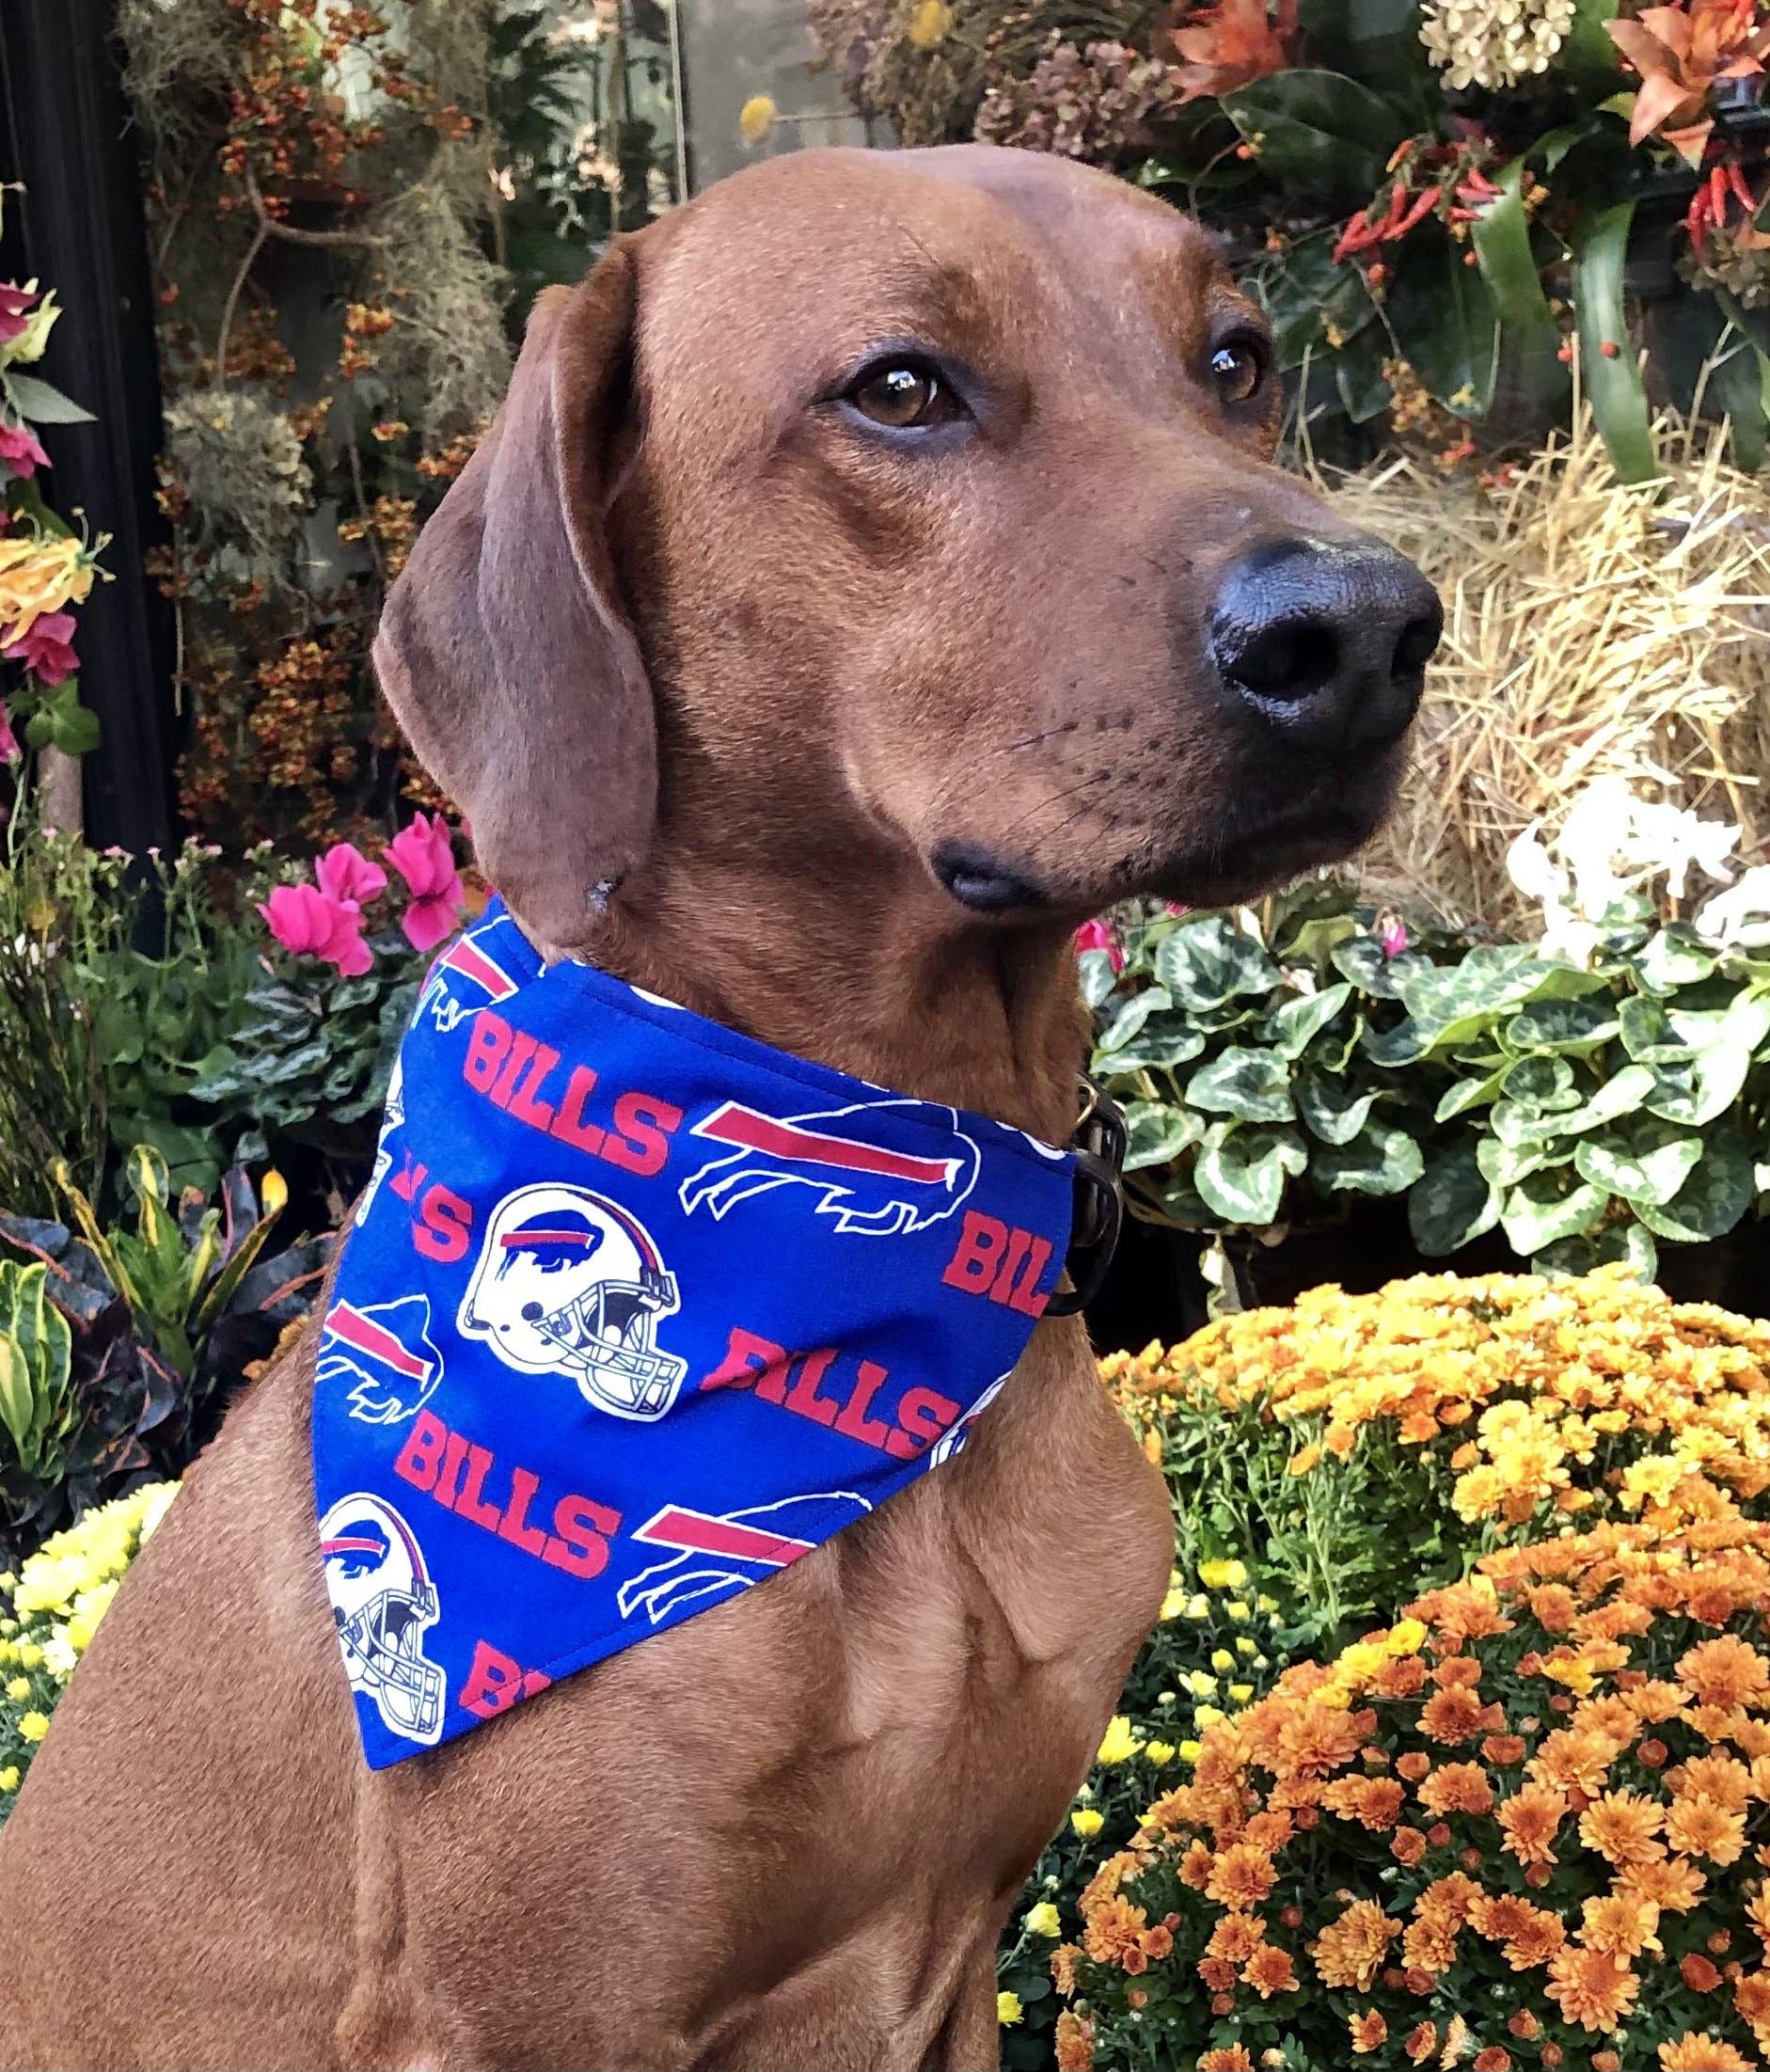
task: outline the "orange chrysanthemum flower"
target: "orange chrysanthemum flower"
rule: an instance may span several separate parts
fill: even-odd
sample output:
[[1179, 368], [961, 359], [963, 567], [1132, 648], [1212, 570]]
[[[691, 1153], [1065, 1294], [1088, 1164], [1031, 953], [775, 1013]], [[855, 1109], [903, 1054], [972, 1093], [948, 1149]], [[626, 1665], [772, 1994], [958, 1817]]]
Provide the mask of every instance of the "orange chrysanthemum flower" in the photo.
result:
[[1729, 1709], [1748, 1704], [1761, 1704], [1770, 1689], [1770, 1664], [1752, 1645], [1736, 1636], [1725, 1634], [1694, 1646], [1682, 1656], [1676, 1669], [1678, 1682], [1702, 1705]]
[[1560, 1822], [1568, 1809], [1566, 1800], [1559, 1792], [1535, 1783], [1524, 1786], [1516, 1795], [1501, 1803], [1496, 1813], [1505, 1849], [1525, 1865], [1552, 1864], [1557, 1860], [1551, 1846]]
[[1243, 1842], [1231, 1844], [1217, 1856], [1205, 1888], [1206, 1895], [1227, 1908], [1247, 1910], [1266, 1901], [1276, 1880], [1276, 1868], [1272, 1855], [1256, 1844]]
[[1656, 1839], [1665, 1821], [1664, 1810], [1654, 1801], [1632, 1791], [1619, 1790], [1597, 1798], [1580, 1815], [1578, 1832], [1583, 1843], [1619, 1869], [1653, 1859], [1665, 1854], [1664, 1845]]
[[1436, 2026], [1430, 2020], [1422, 2020], [1404, 2040], [1403, 2048], [1412, 2063], [1420, 2064], [1432, 2055], [1439, 2046]]
[[1729, 2044], [1707, 2035], [1687, 2032], [1681, 2039], [1666, 2041], [1659, 2046], [1658, 2060], [1663, 2072], [1754, 2072], [1753, 2063]]
[[1705, 1795], [1733, 1811], [1743, 1811], [1755, 1793], [1752, 1772], [1735, 1758], [1725, 1753], [1711, 1753], [1705, 1756], [1691, 1758], [1667, 1776], [1674, 1795]]
[[1731, 1811], [1705, 1793], [1677, 1798], [1666, 1819], [1666, 1836], [1674, 1849], [1691, 1857], [1704, 1857], [1722, 1866], [1735, 1862], [1745, 1851], [1745, 1813]]
[[[1071, 2010], [1066, 2009], [1057, 2017], [1054, 2034], [1055, 2061], [1058, 2072], [1091, 2072], [1093, 2062], [1092, 2030], [1087, 2021]], [[1229, 2064], [1218, 2066], [1215, 2072], [1252, 2072], [1252, 2066], [1244, 2052], [1241, 2066]]]
[[1715, 1990], [1722, 1982], [1722, 1974], [1710, 1959], [1699, 1953], [1692, 1952], [1686, 1953], [1679, 1962], [1680, 1974], [1685, 1985], [1695, 1992], [1707, 1993]]
[[1545, 1993], [1558, 2004], [1565, 2019], [1594, 2032], [1612, 2032], [1638, 1996], [1639, 1981], [1628, 1968], [1606, 1953], [1569, 1944], [1551, 1958]]
[[1328, 1986], [1367, 1992], [1384, 1961], [1389, 1943], [1402, 1932], [1400, 1924], [1388, 1919], [1380, 1906], [1370, 1900], [1354, 1900], [1335, 1921], [1328, 1924], [1309, 1950], [1320, 1976]]
[[1238, 2045], [1210, 2049], [1202, 2054], [1197, 2061], [1197, 2072], [1254, 2072], [1253, 2062], [1243, 2046]]
[[1386, 2042], [1388, 2034], [1387, 2023], [1382, 2013], [1374, 2008], [1360, 2014], [1353, 2014], [1349, 2018], [1352, 2051], [1356, 2054], [1367, 2054], [1379, 2048]]
[[1494, 1801], [1493, 1787], [1479, 1765], [1474, 1763], [1444, 1764], [1419, 1784], [1417, 1795], [1426, 1810], [1435, 1814], [1462, 1813], [1479, 1816], [1492, 1811]]
[[1512, 2059], [1509, 2053], [1500, 2046], [1490, 2046], [1479, 2051], [1471, 2063], [1470, 2072], [1511, 2072]]
[[1580, 1938], [1587, 1947], [1626, 1961], [1640, 1954], [1646, 1950], [1659, 1948], [1655, 1933], [1659, 1918], [1658, 1908], [1622, 1892], [1588, 1897], [1583, 1904], [1583, 1923]]
[[1207, 1945], [1207, 1956], [1226, 1962], [1239, 1968], [1266, 1938], [1266, 1922], [1260, 1918], [1239, 1912], [1229, 1912], [1220, 1918]]
[[1277, 1946], [1263, 1944], [1248, 1960], [1242, 1970], [1242, 1981], [1265, 2000], [1279, 1992], [1297, 1991], [1300, 1984], [1296, 1976], [1289, 1953]]
[[1422, 1731], [1435, 1740], [1453, 1745], [1475, 1739], [1487, 1724], [1487, 1710], [1474, 1693], [1465, 1686], [1452, 1686], [1438, 1690], [1422, 1707], [1419, 1722]]
[[1706, 1875], [1683, 1857], [1676, 1857], [1632, 1864], [1618, 1881], [1618, 1889], [1656, 1906], [1663, 1912], [1687, 1913], [1693, 1910], [1707, 1884]]

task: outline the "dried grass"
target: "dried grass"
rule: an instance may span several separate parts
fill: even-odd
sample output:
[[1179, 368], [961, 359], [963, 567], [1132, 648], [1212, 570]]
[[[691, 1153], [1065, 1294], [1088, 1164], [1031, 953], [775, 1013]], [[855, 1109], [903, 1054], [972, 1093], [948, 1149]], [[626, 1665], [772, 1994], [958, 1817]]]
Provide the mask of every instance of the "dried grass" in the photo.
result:
[[1440, 587], [1446, 613], [1446, 641], [1430, 672], [1414, 766], [1393, 824], [1361, 862], [1363, 880], [1376, 893], [1507, 931], [1533, 918], [1504, 871], [1506, 847], [1535, 818], [1555, 824], [1590, 779], [1614, 773], [1654, 796], [1741, 822], [1747, 854], [1770, 841], [1770, 486], [1728, 463], [1724, 428], [1665, 418], [1657, 427], [1662, 480], [1656, 490], [1620, 486], [1587, 410], [1578, 411], [1571, 436], [1557, 435], [1507, 482], [1486, 488], [1448, 482], [1430, 463], [1400, 458], [1331, 484], [1338, 510], [1413, 556]]

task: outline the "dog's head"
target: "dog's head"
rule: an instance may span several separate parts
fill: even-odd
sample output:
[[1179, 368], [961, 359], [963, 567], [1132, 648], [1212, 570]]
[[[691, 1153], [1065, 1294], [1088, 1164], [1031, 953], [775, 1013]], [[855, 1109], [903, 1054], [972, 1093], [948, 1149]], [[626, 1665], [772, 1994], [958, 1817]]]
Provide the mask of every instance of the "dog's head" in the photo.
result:
[[542, 298], [499, 420], [423, 533], [389, 600], [376, 651], [383, 684], [422, 758], [471, 817], [483, 863], [535, 935], [559, 949], [591, 948], [617, 887], [638, 891], [672, 846], [903, 885], [956, 921], [1077, 918], [1138, 890], [1218, 904], [1351, 851], [1382, 820], [1441, 618], [1417, 571], [1272, 466], [1280, 401], [1266, 326], [1195, 223], [1103, 174], [1019, 151], [964, 146], [922, 153], [803, 152], [751, 168], [611, 249], [581, 287]]

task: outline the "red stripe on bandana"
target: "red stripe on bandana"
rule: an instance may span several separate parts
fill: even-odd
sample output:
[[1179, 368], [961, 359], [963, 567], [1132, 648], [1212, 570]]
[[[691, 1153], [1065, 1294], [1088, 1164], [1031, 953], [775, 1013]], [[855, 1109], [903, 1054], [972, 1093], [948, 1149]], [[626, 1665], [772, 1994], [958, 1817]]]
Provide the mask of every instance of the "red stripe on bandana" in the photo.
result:
[[950, 1181], [956, 1162], [902, 1154], [879, 1146], [810, 1131], [796, 1124], [762, 1115], [740, 1104], [728, 1103], [695, 1127], [695, 1133], [782, 1161], [882, 1176], [915, 1184], [940, 1186]]

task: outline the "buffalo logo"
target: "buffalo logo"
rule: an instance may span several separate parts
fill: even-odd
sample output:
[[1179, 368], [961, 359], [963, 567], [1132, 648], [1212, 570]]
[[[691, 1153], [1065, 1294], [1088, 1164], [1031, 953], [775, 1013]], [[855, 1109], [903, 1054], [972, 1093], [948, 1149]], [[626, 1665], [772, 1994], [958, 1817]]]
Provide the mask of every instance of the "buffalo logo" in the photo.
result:
[[354, 1218], [355, 1226], [359, 1227], [365, 1225], [376, 1195], [392, 1163], [391, 1139], [404, 1124], [403, 1075], [403, 1059], [396, 1054], [389, 1079], [384, 1116], [379, 1134], [371, 1175], [359, 1200]]
[[[730, 1100], [693, 1126], [693, 1133], [731, 1147], [684, 1181], [679, 1195], [686, 1212], [704, 1208], [720, 1220], [738, 1203], [780, 1186], [805, 1186], [816, 1195], [815, 1212], [830, 1217], [839, 1231], [890, 1236], [921, 1229], [949, 1216], [970, 1196], [979, 1174], [978, 1147], [958, 1127], [957, 1111], [906, 1099], [860, 1103], [836, 1111], [780, 1119]], [[869, 1133], [893, 1110], [917, 1117], [916, 1139], [927, 1147], [915, 1153], [876, 1143]], [[924, 1122], [930, 1115], [946, 1117], [949, 1129]]]
[[439, 1739], [446, 1684], [441, 1668], [423, 1653], [423, 1637], [439, 1616], [438, 1599], [417, 1540], [399, 1512], [372, 1494], [357, 1493], [337, 1501], [319, 1522], [324, 1571], [351, 1689], [373, 1702], [387, 1731], [429, 1747]]
[[841, 1529], [870, 1510], [867, 1500], [850, 1492], [837, 1492], [791, 1497], [768, 1505], [720, 1515], [677, 1506], [666, 1506], [631, 1535], [635, 1540], [679, 1550], [673, 1555], [633, 1576], [620, 1587], [616, 1597], [623, 1618], [631, 1619], [642, 1608], [653, 1625], [692, 1601], [755, 1584], [797, 1560], [818, 1542], [793, 1529], [827, 1526], [832, 1506], [845, 1513], [832, 1529]]
[[322, 1384], [355, 1377], [349, 1399], [351, 1416], [371, 1424], [396, 1424], [412, 1416], [429, 1400], [443, 1371], [442, 1354], [430, 1337], [430, 1309], [427, 1296], [416, 1294], [379, 1305], [358, 1306], [341, 1299], [324, 1316], [315, 1378]]
[[574, 1184], [543, 1182], [517, 1190], [501, 1199], [489, 1221], [482, 1247], [458, 1315], [461, 1334], [484, 1341], [502, 1363], [527, 1373], [570, 1372], [587, 1401], [615, 1416], [646, 1422], [663, 1416], [673, 1403], [687, 1370], [686, 1360], [656, 1346], [656, 1322], [680, 1307], [676, 1284], [645, 1227], [615, 1202]]
[[516, 926], [508, 915], [501, 915], [480, 928], [460, 937], [435, 960], [428, 971], [413, 1012], [413, 1022], [428, 1011], [438, 1029], [446, 1034], [487, 1005], [506, 1001], [518, 990], [518, 981], [497, 956], [500, 931]]

